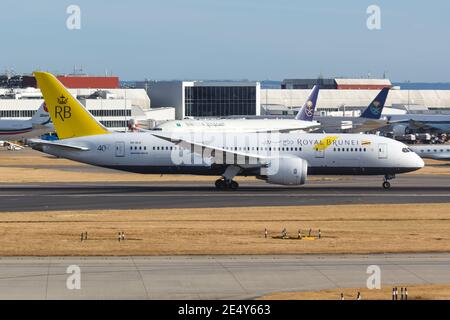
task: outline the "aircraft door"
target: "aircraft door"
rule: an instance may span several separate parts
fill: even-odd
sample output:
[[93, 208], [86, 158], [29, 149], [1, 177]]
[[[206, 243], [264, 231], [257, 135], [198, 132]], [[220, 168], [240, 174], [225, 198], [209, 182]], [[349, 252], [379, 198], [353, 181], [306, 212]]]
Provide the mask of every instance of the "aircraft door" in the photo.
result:
[[125, 143], [123, 142], [116, 142], [115, 145], [115, 156], [118, 157], [124, 157], [125, 155]]
[[383, 143], [379, 143], [381, 144], [378, 144], [378, 158], [381, 159], [387, 159], [388, 157], [387, 144]]

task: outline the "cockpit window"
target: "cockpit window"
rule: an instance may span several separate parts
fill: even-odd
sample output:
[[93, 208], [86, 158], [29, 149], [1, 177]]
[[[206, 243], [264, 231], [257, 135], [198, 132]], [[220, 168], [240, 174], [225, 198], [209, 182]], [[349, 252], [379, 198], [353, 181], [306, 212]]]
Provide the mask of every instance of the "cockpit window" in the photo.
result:
[[403, 147], [402, 152], [406, 153], [410, 152], [410, 149], [408, 148], [404, 148]]

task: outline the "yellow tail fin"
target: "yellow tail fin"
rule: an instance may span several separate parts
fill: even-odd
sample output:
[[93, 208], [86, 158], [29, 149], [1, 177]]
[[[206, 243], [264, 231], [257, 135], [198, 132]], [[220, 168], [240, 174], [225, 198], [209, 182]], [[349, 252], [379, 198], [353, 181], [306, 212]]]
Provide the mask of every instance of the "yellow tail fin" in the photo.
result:
[[42, 93], [57, 134], [60, 139], [79, 137], [95, 135], [111, 133], [91, 115], [78, 100], [74, 98], [55, 76], [46, 72], [34, 72], [38, 86]]

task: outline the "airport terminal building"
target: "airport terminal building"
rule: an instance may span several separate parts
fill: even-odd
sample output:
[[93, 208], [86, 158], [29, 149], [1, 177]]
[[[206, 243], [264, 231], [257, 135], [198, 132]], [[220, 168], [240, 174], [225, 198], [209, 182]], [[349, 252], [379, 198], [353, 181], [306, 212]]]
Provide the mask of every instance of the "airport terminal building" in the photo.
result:
[[[394, 85], [387, 79], [284, 79], [279, 88], [261, 89], [260, 82], [244, 81], [148, 81], [136, 82], [132, 88], [120, 88], [119, 77], [94, 77], [83, 75], [65, 75], [57, 77], [68, 89], [99, 121], [112, 130], [123, 131], [127, 129], [131, 119], [149, 128], [158, 122], [189, 117], [197, 118], [212, 117], [269, 115], [294, 116], [304, 103], [314, 85], [319, 84], [321, 88], [318, 99], [316, 113], [320, 115], [359, 116], [361, 111], [369, 104], [381, 88], [387, 87], [391, 88], [383, 114], [396, 114], [409, 112], [418, 113], [450, 113], [450, 90], [402, 90]], [[29, 119], [43, 102], [40, 90], [36, 88], [34, 76], [14, 76], [12, 77], [0, 77], [0, 119]]]
[[386, 101], [384, 113], [389, 113], [393, 114], [410, 112], [415, 113], [450, 113], [450, 90], [406, 90], [393, 86], [390, 80], [386, 79], [287, 79], [282, 81], [280, 89], [261, 89], [261, 114], [268, 115], [294, 115], [304, 103], [308, 96], [312, 87], [317, 83], [321, 88], [317, 102], [316, 113], [322, 115], [359, 116], [361, 111], [368, 105], [381, 89], [387, 87], [391, 88], [390, 92]]
[[260, 115], [260, 99], [261, 91], [259, 82], [240, 82], [228, 81], [224, 82], [216, 81], [154, 81], [147, 83], [148, 93], [152, 100], [153, 105], [159, 107], [175, 107], [176, 119], [182, 119], [186, 117], [219, 117], [231, 115]]
[[[120, 88], [119, 77], [94, 77], [83, 75], [63, 75], [57, 77], [68, 89], [70, 93], [78, 99], [93, 115], [96, 119], [108, 128], [117, 131], [123, 131], [127, 130], [131, 119], [146, 122], [150, 119], [157, 121], [175, 119], [175, 112], [173, 108], [151, 108], [151, 101], [145, 90], [139, 89]], [[24, 76], [0, 77], [0, 119], [30, 119], [43, 102], [42, 95], [36, 84], [34, 76]]]

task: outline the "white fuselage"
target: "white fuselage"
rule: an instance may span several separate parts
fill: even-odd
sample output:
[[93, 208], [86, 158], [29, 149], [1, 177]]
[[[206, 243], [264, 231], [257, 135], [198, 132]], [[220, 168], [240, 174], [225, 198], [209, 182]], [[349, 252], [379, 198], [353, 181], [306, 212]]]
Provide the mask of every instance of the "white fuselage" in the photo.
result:
[[443, 145], [438, 144], [436, 145], [428, 144], [424, 144], [426, 145], [414, 145], [410, 146], [410, 150], [411, 149], [421, 157], [426, 158], [445, 161], [446, 160], [450, 160], [450, 145], [442, 144]]
[[166, 132], [203, 132], [207, 131], [214, 132], [249, 132], [272, 131], [284, 130], [301, 131], [306, 130], [311, 127], [315, 126], [319, 123], [292, 119], [185, 119], [183, 120], [178, 120], [168, 121], [158, 125], [157, 128]]
[[[343, 134], [332, 136], [324, 134], [279, 134], [273, 135], [249, 133], [207, 133], [192, 136], [192, 134], [182, 135], [191, 141], [240, 154], [261, 158], [260, 162], [277, 158], [300, 158], [306, 160], [308, 165], [308, 174], [317, 174], [386, 175], [413, 171], [423, 167], [423, 160], [402, 143], [391, 139], [373, 135]], [[61, 140], [57, 143], [83, 148], [84, 150], [48, 145], [43, 145], [39, 150], [56, 156], [94, 165], [132, 172], [145, 173], [167, 173], [221, 175], [227, 166], [214, 164], [213, 157], [193, 148], [186, 148], [144, 132], [116, 133]], [[243, 170], [239, 175], [258, 175], [262, 165], [243, 165]], [[327, 140], [333, 142], [327, 144]]]
[[32, 120], [12, 120], [6, 119], [4, 120], [0, 120], [0, 140], [5, 141], [16, 141], [33, 138], [40, 136], [51, 131], [50, 127], [33, 128]]

